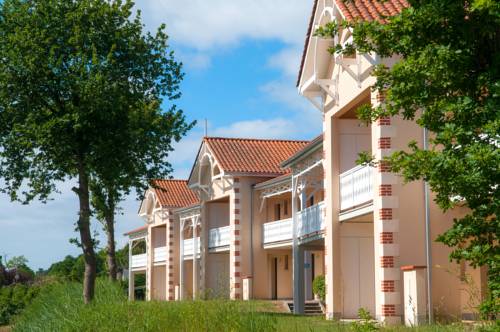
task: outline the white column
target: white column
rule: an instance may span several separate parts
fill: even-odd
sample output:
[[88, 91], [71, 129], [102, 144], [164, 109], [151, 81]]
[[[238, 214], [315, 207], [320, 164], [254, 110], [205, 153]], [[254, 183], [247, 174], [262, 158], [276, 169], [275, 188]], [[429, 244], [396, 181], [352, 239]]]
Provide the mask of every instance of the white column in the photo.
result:
[[194, 216], [192, 220], [192, 224], [193, 244], [193, 275], [192, 273], [193, 279], [193, 299], [196, 299], [198, 296], [198, 281], [199, 277], [198, 270], [199, 272], [198, 265], [197, 253], [198, 251], [198, 244], [197, 231], [198, 217]]
[[146, 269], [146, 300], [151, 300], [152, 298], [153, 278], [152, 280], [153, 270], [153, 251], [154, 251], [152, 247], [153, 243], [153, 228], [149, 226], [148, 230], [148, 234], [146, 238], [146, 255], [147, 259], [146, 264], [147, 264]]
[[312, 267], [311, 252], [307, 250], [304, 252], [305, 268], [305, 272], [304, 270], [305, 278], [305, 299], [307, 300], [311, 300], [313, 299], [312, 292], [312, 280], [313, 282], [312, 273]]
[[133, 244], [133, 240], [129, 240], [128, 244], [129, 250], [129, 256], [128, 275], [129, 284], [128, 291], [128, 296], [130, 301], [134, 300], [135, 291], [134, 286], [134, 274], [132, 271], [132, 254]]
[[292, 210], [293, 232], [293, 245], [292, 249], [293, 253], [293, 292], [294, 314], [303, 314], [305, 301], [304, 296], [304, 256], [303, 249], [299, 246], [298, 239], [298, 217], [297, 212], [298, 212], [296, 199], [296, 178], [292, 175]]
[[182, 300], [184, 299], [184, 236], [183, 232], [184, 228], [184, 220], [181, 219], [180, 222], [179, 244], [179, 295], [179, 299]]

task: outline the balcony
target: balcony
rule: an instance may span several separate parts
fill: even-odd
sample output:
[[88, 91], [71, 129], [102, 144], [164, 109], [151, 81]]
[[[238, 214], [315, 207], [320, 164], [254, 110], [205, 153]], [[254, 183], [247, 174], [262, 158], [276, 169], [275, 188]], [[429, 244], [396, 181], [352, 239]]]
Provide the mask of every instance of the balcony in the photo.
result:
[[340, 207], [341, 211], [357, 208], [366, 205], [373, 199], [373, 168], [366, 166], [357, 166], [345, 172], [340, 175]]
[[[189, 238], [191, 239], [185, 239], [183, 245], [183, 255], [185, 260], [188, 259], [192, 259], [193, 255], [194, 247], [194, 238]], [[199, 257], [201, 250], [200, 239], [201, 238], [197, 237], [197, 252], [196, 250], [197, 257]]]
[[225, 227], [212, 228], [209, 232], [209, 250], [214, 251], [219, 251], [229, 249], [230, 241], [230, 226], [223, 226]]
[[265, 246], [271, 243], [283, 242], [287, 241], [291, 241], [293, 236], [293, 222], [291, 217], [287, 219], [281, 220], [273, 222], [270, 222], [263, 224], [263, 242]]
[[132, 255], [132, 260], [131, 265], [132, 269], [137, 269], [144, 268], [146, 267], [147, 259], [147, 254], [146, 253], [142, 254]]
[[299, 212], [297, 216], [298, 228], [298, 237], [300, 238], [313, 236], [318, 234], [324, 230], [326, 225], [325, 222], [325, 205], [323, 201], [319, 203], [314, 205]]
[[156, 247], [158, 248], [154, 248], [154, 263], [162, 262], [166, 262], [167, 255], [167, 251], [166, 247]]

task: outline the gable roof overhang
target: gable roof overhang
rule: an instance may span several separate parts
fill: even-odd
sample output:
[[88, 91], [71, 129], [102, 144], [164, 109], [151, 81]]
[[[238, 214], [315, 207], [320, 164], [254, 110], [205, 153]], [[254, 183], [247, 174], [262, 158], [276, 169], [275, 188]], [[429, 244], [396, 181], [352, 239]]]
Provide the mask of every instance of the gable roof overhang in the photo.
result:
[[[395, 0], [377, 1], [353, 0], [349, 1], [341, 0], [321, 1], [315, 0], [307, 32], [296, 84], [300, 94], [309, 99], [313, 105], [322, 111], [326, 97], [330, 96], [334, 103], [338, 98], [338, 82], [327, 75], [333, 60], [334, 65], [339, 65], [348, 71], [354, 71], [350, 73], [359, 81], [369, 73], [371, 69], [360, 71], [360, 64], [359, 57], [363, 56], [373, 65], [377, 64], [380, 60], [376, 53], [369, 56], [357, 54], [355, 59], [346, 59], [342, 56], [331, 56], [327, 49], [332, 45], [349, 43], [352, 39], [352, 29], [339, 29], [339, 33], [332, 40], [314, 36], [315, 29], [332, 21], [340, 22], [345, 20], [350, 21], [357, 20], [386, 22], [388, 17], [399, 14], [403, 9], [409, 7], [407, 0]], [[356, 72], [349, 68], [354, 65], [358, 67]]]
[[323, 145], [323, 134], [320, 134], [302, 149], [283, 162], [282, 162], [281, 166], [284, 168], [293, 168], [294, 165], [321, 149]]
[[[352, 33], [347, 29], [340, 31], [339, 35], [332, 39], [323, 38], [314, 36], [316, 29], [332, 21], [336, 21], [340, 22], [345, 19], [342, 13], [332, 0], [332, 5], [328, 5], [327, 2], [315, 0], [313, 7], [313, 11], [311, 15], [298, 74], [296, 85], [300, 94], [309, 99], [312, 104], [322, 111], [324, 98], [329, 94], [332, 99], [336, 99], [335, 90], [335, 81], [328, 77], [328, 73], [331, 63], [334, 58], [328, 51], [329, 47], [340, 42], [346, 42]], [[333, 85], [334, 89], [330, 89]]]
[[280, 167], [281, 162], [295, 153], [309, 143], [308, 141], [290, 140], [262, 139], [236, 138], [205, 137], [198, 151], [195, 163], [192, 168], [188, 182], [191, 188], [199, 188], [203, 189], [210, 184], [213, 179], [229, 176], [270, 177], [275, 177], [287, 173], [287, 170]]

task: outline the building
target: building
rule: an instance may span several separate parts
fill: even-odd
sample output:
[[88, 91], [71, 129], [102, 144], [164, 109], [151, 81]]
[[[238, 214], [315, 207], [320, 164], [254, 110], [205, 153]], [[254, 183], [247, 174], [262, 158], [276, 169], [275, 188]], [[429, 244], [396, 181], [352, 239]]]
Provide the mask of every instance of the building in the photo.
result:
[[[424, 132], [414, 121], [406, 121], [399, 117], [383, 118], [367, 126], [356, 118], [356, 108], [365, 104], [377, 106], [384, 102], [384, 95], [371, 90], [376, 80], [371, 74], [374, 65], [381, 64], [391, 67], [399, 58], [381, 58], [376, 54], [331, 55], [327, 50], [335, 42], [343, 44], [352, 42], [352, 31], [340, 28], [333, 40], [314, 37], [315, 28], [336, 20], [341, 28], [344, 20], [378, 20], [384, 22], [383, 16], [395, 15], [410, 4], [405, 0], [367, 1], [315, 0], [305, 44], [297, 85], [300, 94], [309, 100], [323, 115], [323, 140], [326, 219], [325, 256], [327, 295], [327, 317], [355, 318], [358, 308], [366, 308], [379, 320], [389, 323], [400, 323], [404, 315], [407, 322], [416, 322], [426, 314], [425, 297], [429, 297], [433, 313], [448, 318], [470, 318], [475, 316], [475, 307], [484, 295], [486, 272], [484, 268], [475, 270], [449, 261], [450, 249], [433, 241], [437, 236], [451, 226], [454, 217], [462, 215], [466, 211], [459, 208], [444, 214], [434, 202], [422, 181], [404, 184], [396, 174], [392, 174], [383, 162], [379, 162], [376, 168], [356, 165], [356, 158], [360, 152], [367, 151], [379, 160], [397, 150], [404, 150], [412, 139], [423, 145]], [[403, 280], [405, 270], [411, 270], [430, 281], [428, 291], [424, 290], [427, 282], [418, 281], [419, 309], [408, 303], [410, 294], [405, 290]], [[476, 290], [471, 291], [471, 286], [464, 283], [465, 279], [473, 280]], [[419, 271], [429, 266], [433, 267], [424, 273]], [[418, 309], [418, 314], [411, 312]]]
[[[204, 137], [188, 180], [154, 180], [141, 205], [140, 214], [148, 225], [128, 233], [131, 248], [130, 265], [131, 281], [138, 272], [146, 275], [146, 298], [167, 300], [214, 297], [293, 300], [293, 311], [303, 314], [306, 301], [313, 299], [312, 280], [324, 274], [326, 282], [326, 314], [328, 318], [356, 318], [360, 308], [366, 309], [377, 319], [388, 324], [405, 323], [417, 324], [428, 319], [428, 308], [436, 317], [450, 319], [475, 318], [477, 305], [485, 294], [486, 270], [449, 262], [450, 249], [432, 240], [450, 226], [454, 218], [467, 212], [459, 208], [443, 213], [433, 201], [433, 196], [422, 182], [405, 183], [381, 161], [376, 167], [356, 165], [358, 154], [366, 150], [379, 160], [393, 151], [405, 149], [410, 139], [424, 144], [424, 133], [416, 123], [396, 117], [384, 118], [366, 126], [356, 118], [356, 109], [363, 104], [379, 105], [384, 102], [384, 96], [370, 90], [376, 80], [371, 74], [372, 66], [381, 63], [391, 67], [398, 58], [382, 59], [375, 54], [355, 54], [349, 57], [330, 55], [327, 50], [334, 42], [313, 36], [315, 28], [330, 22], [356, 19], [381, 20], [380, 14], [393, 16], [409, 5], [405, 0], [365, 1], [315, 0], [298, 77], [297, 88], [323, 115], [323, 133], [311, 141], [266, 140]], [[340, 29], [336, 41], [349, 43], [352, 31]], [[133, 298], [133, 281], [129, 296]]]

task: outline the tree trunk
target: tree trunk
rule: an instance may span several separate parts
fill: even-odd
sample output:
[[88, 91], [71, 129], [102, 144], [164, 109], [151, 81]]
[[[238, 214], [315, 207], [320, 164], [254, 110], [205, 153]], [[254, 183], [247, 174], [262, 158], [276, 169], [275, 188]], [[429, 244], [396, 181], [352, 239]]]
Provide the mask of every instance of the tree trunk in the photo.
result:
[[94, 245], [90, 229], [90, 212], [89, 189], [88, 176], [83, 162], [79, 162], [78, 172], [79, 182], [79, 188], [76, 190], [78, 194], [80, 207], [79, 213], [78, 226], [84, 258], [85, 266], [83, 289], [83, 295], [84, 303], [87, 304], [91, 302], [94, 296], [94, 292], [96, 275], [96, 258], [94, 250]]
[[105, 227], [107, 238], [107, 261], [109, 272], [109, 278], [112, 282], [117, 280], [117, 268], [115, 247], [114, 230], [114, 214], [115, 210], [114, 208], [114, 204], [111, 203], [108, 207], [107, 212], [105, 218], [105, 223], [106, 223]]

